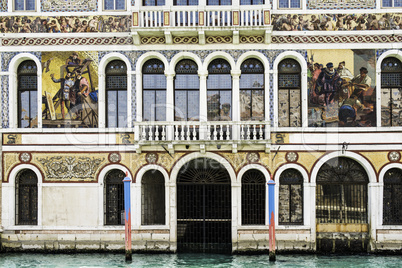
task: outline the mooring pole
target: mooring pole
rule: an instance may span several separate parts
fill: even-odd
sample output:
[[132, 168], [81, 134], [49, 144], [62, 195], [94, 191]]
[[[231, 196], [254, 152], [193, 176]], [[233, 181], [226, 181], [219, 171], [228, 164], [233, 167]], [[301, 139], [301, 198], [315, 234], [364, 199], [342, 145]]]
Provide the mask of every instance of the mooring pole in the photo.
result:
[[275, 246], [275, 183], [272, 179], [272, 176], [271, 179], [267, 184], [268, 184], [269, 204], [269, 261], [275, 261], [276, 259]]
[[131, 180], [128, 176], [128, 172], [126, 172], [126, 176], [123, 181], [124, 183], [124, 198], [125, 218], [125, 260], [128, 261], [132, 261], [131, 238], [131, 201], [130, 203], [131, 197], [130, 188], [131, 184]]

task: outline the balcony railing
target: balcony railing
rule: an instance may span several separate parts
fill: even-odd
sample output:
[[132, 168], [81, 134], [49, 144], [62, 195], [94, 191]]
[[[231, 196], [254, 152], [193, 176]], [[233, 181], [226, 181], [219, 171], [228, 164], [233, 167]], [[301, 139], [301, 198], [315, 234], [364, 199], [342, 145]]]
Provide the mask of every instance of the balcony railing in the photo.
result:
[[133, 12], [133, 23], [134, 27], [143, 28], [174, 27], [220, 27], [243, 26], [262, 26], [270, 24], [269, 11], [266, 6], [258, 5], [251, 6], [242, 6], [238, 7], [226, 6], [179, 6], [165, 7], [161, 6], [151, 7], [141, 7], [140, 10]]
[[136, 140], [145, 142], [150, 141], [229, 141], [233, 140], [244, 141], [258, 141], [263, 142], [270, 139], [270, 121], [252, 121], [244, 122], [222, 121], [198, 122], [200, 121], [177, 121], [175, 122], [136, 122], [135, 125]]

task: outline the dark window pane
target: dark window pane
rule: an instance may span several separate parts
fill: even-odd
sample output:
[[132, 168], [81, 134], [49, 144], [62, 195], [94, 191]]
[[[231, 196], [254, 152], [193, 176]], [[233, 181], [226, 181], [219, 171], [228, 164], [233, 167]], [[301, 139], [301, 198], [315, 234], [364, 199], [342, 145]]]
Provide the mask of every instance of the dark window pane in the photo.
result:
[[115, 169], [108, 172], [105, 177], [105, 186], [104, 191], [105, 209], [104, 207], [105, 215], [105, 225], [125, 225], [124, 218], [125, 220], [124, 211], [124, 186], [123, 181], [125, 174], [120, 170]]
[[142, 182], [141, 200], [142, 212], [142, 219], [141, 221], [143, 225], [161, 225], [165, 224], [165, 189], [164, 178], [161, 172], [156, 170], [149, 170], [143, 175]]
[[155, 91], [151, 90], [144, 90], [143, 93], [143, 120], [146, 121], [155, 121], [154, 107], [155, 99]]

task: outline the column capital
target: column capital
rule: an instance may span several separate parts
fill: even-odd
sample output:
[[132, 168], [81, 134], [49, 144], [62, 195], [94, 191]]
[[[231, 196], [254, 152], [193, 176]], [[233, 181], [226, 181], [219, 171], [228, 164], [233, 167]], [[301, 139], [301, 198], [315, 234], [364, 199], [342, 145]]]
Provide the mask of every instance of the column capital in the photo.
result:
[[164, 73], [167, 78], [169, 79], [169, 78], [173, 79], [175, 75], [175, 73], [173, 72], [165, 71], [165, 73]]
[[241, 71], [239, 70], [231, 70], [231, 74], [233, 79], [235, 78], [239, 78], [241, 74]]
[[206, 78], [208, 76], [208, 72], [206, 71], [198, 71], [198, 76], [201, 78]]

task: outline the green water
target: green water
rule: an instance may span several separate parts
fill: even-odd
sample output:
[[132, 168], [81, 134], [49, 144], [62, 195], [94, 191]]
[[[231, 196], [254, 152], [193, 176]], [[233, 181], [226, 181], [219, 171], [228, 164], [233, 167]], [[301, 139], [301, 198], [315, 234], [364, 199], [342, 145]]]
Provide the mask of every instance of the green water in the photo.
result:
[[250, 256], [236, 255], [190, 254], [134, 254], [132, 263], [126, 263], [123, 254], [40, 254], [18, 253], [0, 254], [0, 267], [5, 267], [9, 268], [16, 267], [53, 267], [57, 268], [72, 267], [158, 267], [216, 267], [220, 268], [225, 267], [246, 267], [255, 268], [271, 266], [272, 267], [317, 267], [321, 268], [332, 267], [359, 267], [363, 268], [380, 267], [402, 267], [402, 256], [366, 255], [353, 255], [349, 256], [331, 255], [277, 255], [277, 262], [269, 262], [267, 255], [254, 255]]

